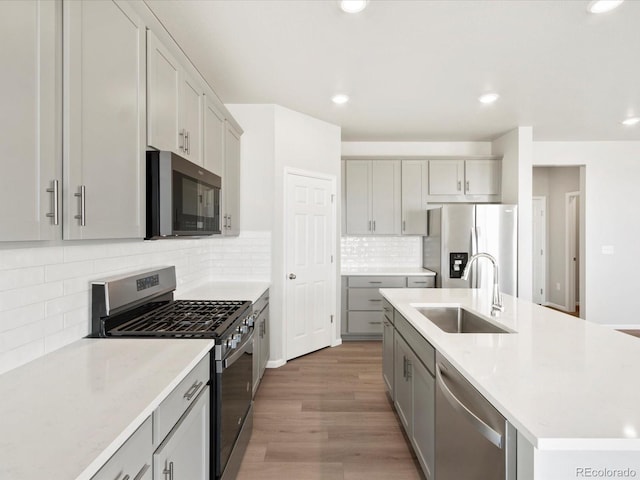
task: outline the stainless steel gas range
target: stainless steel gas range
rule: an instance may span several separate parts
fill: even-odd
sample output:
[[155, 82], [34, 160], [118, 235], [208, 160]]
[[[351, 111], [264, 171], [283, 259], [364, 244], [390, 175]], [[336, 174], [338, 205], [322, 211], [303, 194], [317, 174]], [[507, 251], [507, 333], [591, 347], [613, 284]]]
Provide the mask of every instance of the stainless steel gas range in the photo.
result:
[[231, 480], [235, 477], [251, 434], [253, 418], [252, 405], [252, 366], [254, 321], [250, 301], [227, 301], [173, 300], [173, 293], [176, 287], [175, 267], [167, 267], [108, 279], [92, 283], [92, 337], [158, 337], [187, 339], [198, 338], [212, 338], [216, 344], [211, 354], [211, 372], [210, 384], [213, 391], [211, 409], [211, 479]]

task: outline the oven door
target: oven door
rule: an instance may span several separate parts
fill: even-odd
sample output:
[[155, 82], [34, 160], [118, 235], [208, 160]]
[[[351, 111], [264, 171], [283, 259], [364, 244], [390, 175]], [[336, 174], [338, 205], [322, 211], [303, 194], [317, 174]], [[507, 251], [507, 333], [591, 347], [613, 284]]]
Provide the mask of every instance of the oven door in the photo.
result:
[[253, 328], [250, 335], [243, 340], [242, 344], [223, 360], [216, 362], [216, 386], [217, 392], [216, 404], [218, 428], [216, 430], [216, 442], [217, 448], [216, 457], [216, 477], [220, 477], [226, 466], [252, 401], [253, 349]]

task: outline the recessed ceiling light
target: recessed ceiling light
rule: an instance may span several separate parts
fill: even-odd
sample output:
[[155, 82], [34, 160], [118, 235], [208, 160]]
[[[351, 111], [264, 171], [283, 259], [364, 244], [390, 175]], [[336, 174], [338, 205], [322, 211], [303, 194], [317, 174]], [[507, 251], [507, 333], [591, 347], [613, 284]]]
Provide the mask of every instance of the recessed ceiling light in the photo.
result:
[[368, 0], [340, 0], [340, 7], [344, 12], [351, 13], [358, 13], [365, 9], [368, 3]]
[[339, 105], [347, 103], [349, 101], [349, 97], [347, 95], [343, 94], [337, 94], [332, 97], [332, 100], [334, 103]]
[[631, 117], [622, 121], [622, 124], [626, 126], [632, 126], [637, 124], [640, 123], [640, 117]]
[[588, 12], [596, 14], [603, 13], [610, 11], [616, 8], [622, 4], [624, 0], [593, 0], [588, 4], [587, 8]]
[[488, 93], [484, 94], [479, 97], [479, 101], [484, 104], [490, 104], [495, 102], [499, 97], [500, 96], [496, 93]]

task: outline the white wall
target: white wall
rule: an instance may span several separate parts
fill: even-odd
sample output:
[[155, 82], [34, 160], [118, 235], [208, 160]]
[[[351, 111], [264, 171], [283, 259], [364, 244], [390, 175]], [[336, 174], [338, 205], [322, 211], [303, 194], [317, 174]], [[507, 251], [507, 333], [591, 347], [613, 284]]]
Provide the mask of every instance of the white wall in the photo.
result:
[[518, 204], [518, 297], [528, 300], [532, 300], [532, 252], [533, 244], [532, 219], [532, 127], [519, 127], [492, 141], [492, 154], [502, 156], [502, 203]]
[[0, 245], [0, 374], [83, 337], [89, 333], [90, 317], [90, 282], [122, 273], [175, 264], [179, 290], [187, 290], [209, 279], [270, 281], [270, 234], [263, 232], [243, 232], [239, 238], [177, 239], [152, 241], [132, 240], [122, 241], [68, 242], [53, 246], [30, 244], [26, 246], [18, 244]]
[[[580, 293], [581, 313], [584, 305], [585, 318], [598, 323], [629, 328], [640, 328], [640, 321], [637, 314], [637, 298], [640, 285], [640, 257], [636, 254], [640, 232], [636, 202], [640, 173], [640, 142], [534, 142], [533, 164], [539, 166], [585, 165], [581, 179], [581, 190], [584, 194], [580, 207], [584, 213], [585, 222], [580, 226], [584, 231], [583, 253], [585, 271], [581, 273], [583, 288]], [[608, 247], [613, 247], [613, 254], [605, 253]]]
[[580, 176], [579, 167], [535, 167], [533, 171], [533, 196], [545, 196], [547, 200], [547, 271], [546, 300], [556, 306], [565, 307], [572, 311], [571, 306], [565, 305], [566, 293], [566, 273], [567, 267], [566, 244], [566, 193], [580, 191]]

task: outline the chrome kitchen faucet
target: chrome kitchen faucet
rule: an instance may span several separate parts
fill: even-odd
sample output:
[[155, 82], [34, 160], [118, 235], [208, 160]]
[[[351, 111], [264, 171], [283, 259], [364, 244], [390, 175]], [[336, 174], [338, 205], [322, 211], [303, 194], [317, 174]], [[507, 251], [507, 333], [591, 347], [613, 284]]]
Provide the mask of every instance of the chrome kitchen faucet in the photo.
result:
[[469, 275], [472, 263], [480, 258], [486, 258], [491, 261], [493, 268], [493, 276], [492, 309], [492, 315], [495, 315], [499, 311], [505, 311], [502, 302], [502, 296], [499, 289], [499, 278], [498, 265], [496, 259], [490, 254], [481, 252], [474, 255], [470, 258], [463, 272], [462, 279], [467, 280]]

